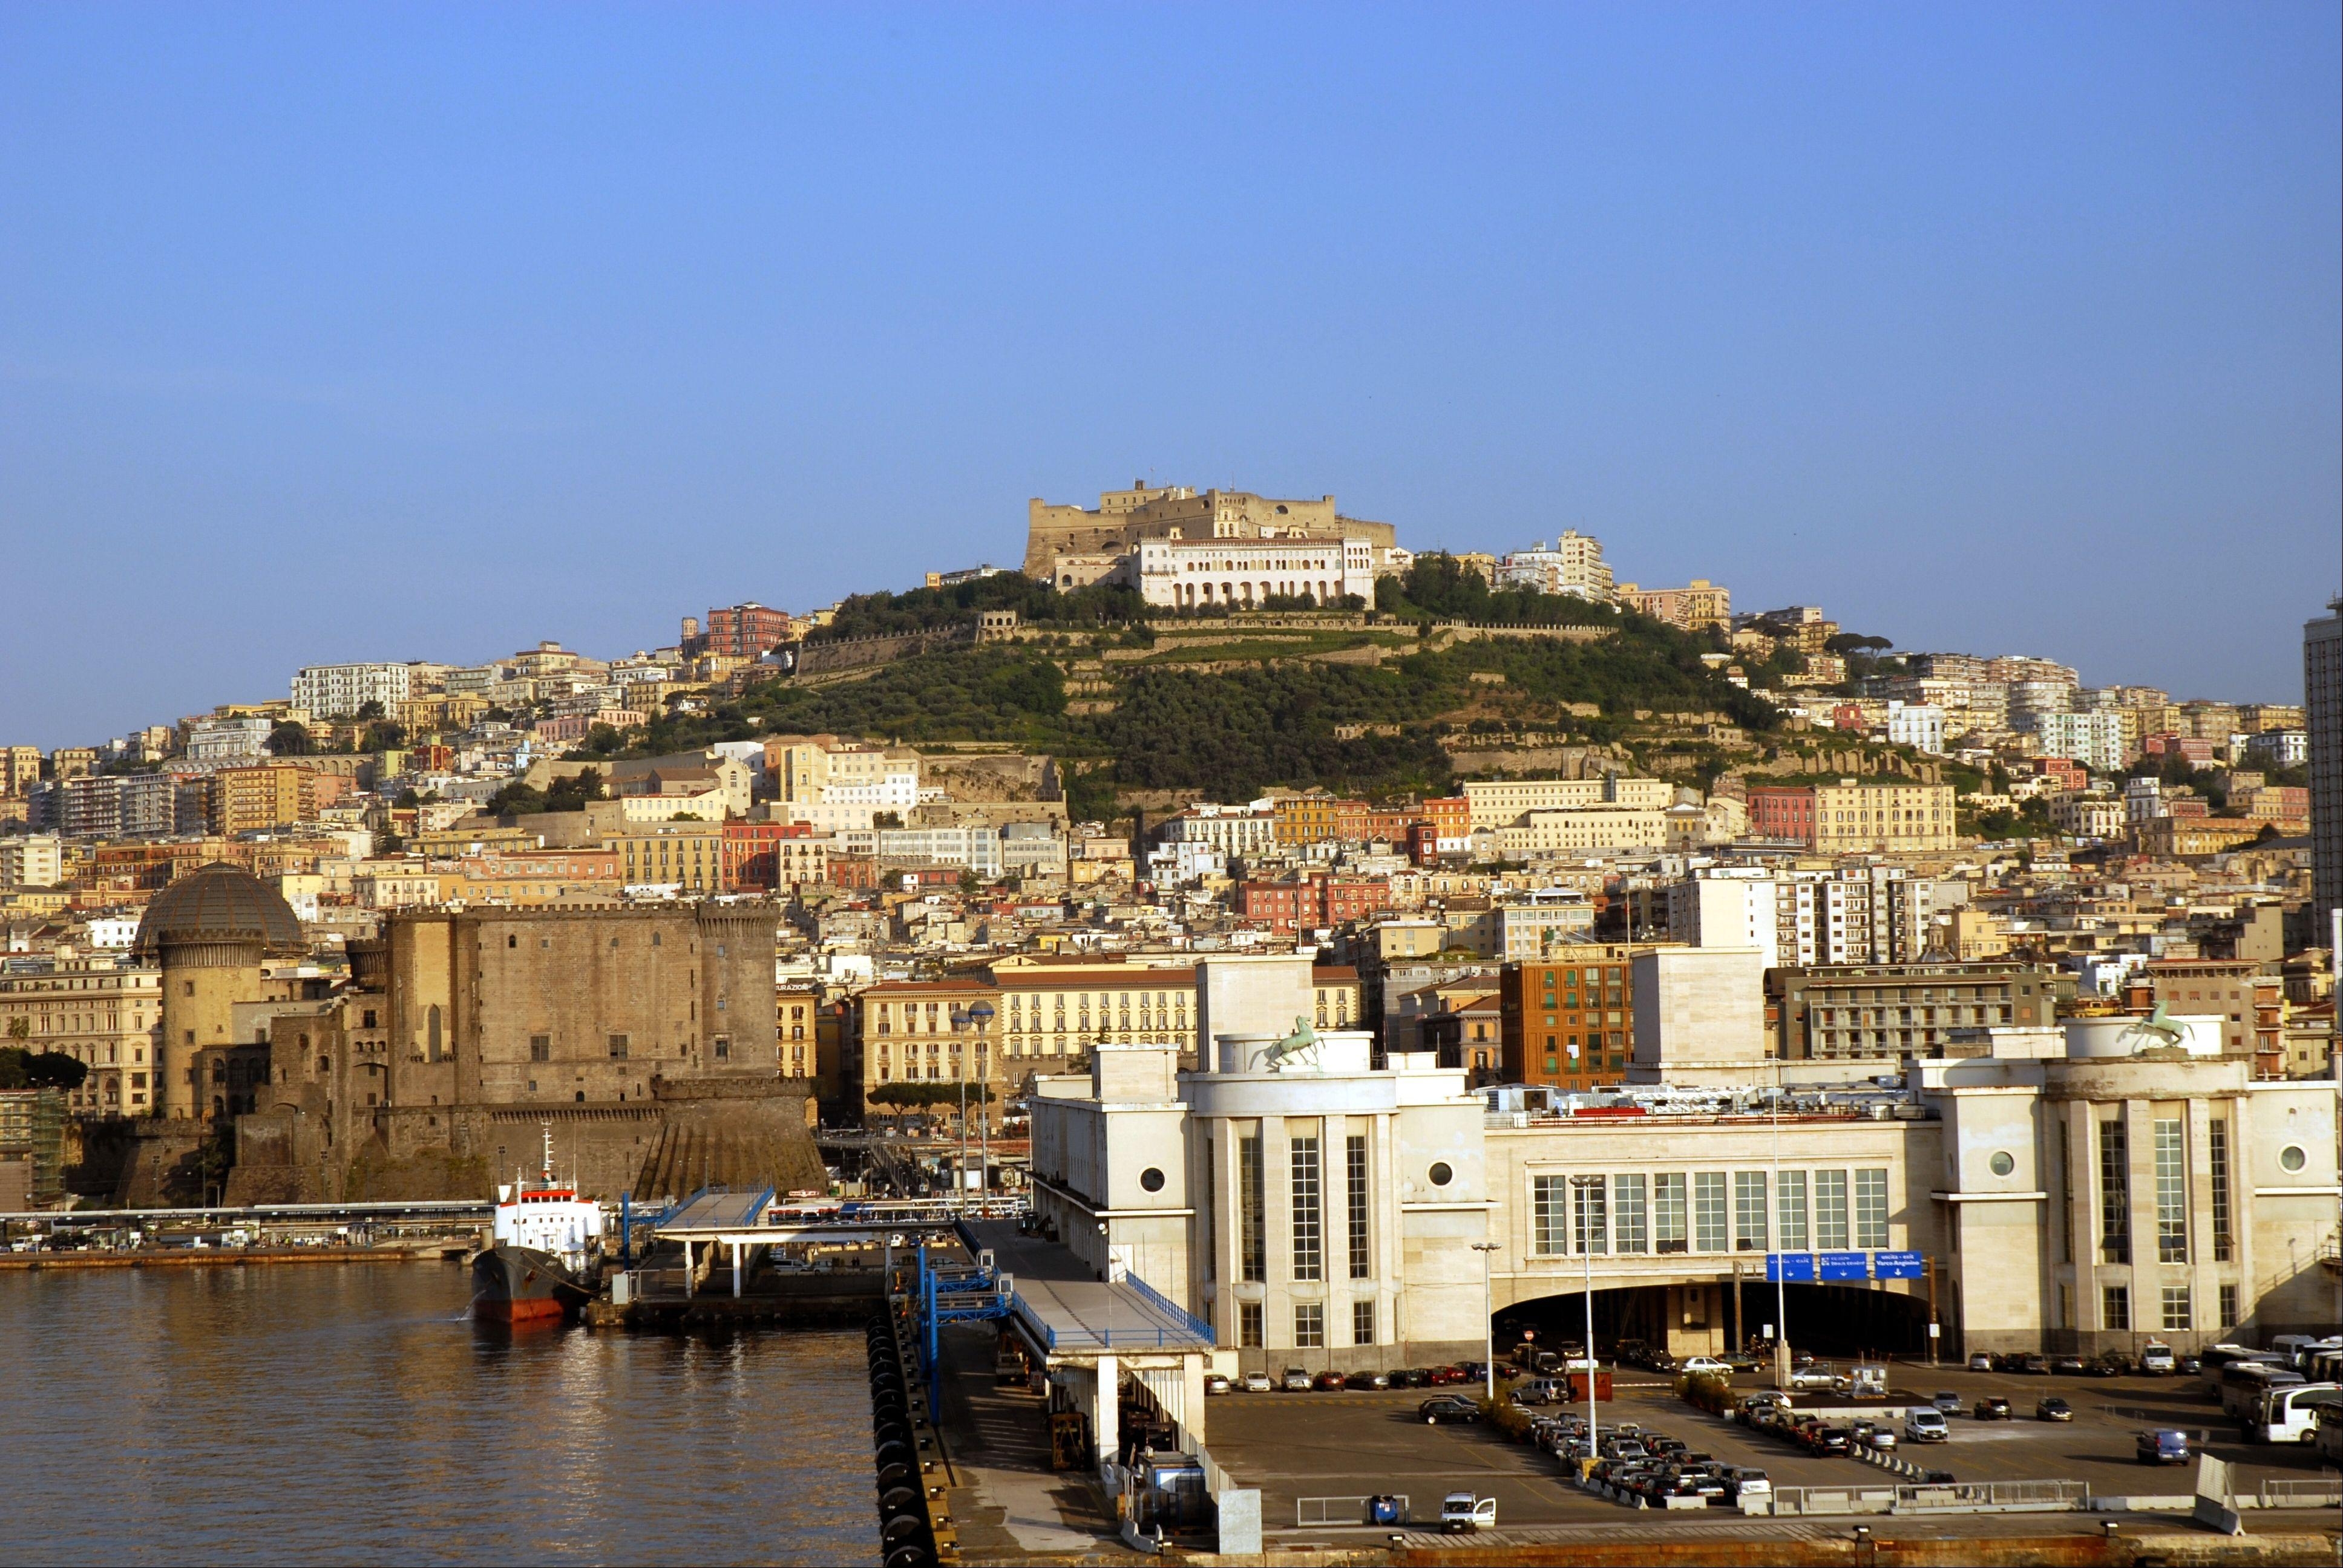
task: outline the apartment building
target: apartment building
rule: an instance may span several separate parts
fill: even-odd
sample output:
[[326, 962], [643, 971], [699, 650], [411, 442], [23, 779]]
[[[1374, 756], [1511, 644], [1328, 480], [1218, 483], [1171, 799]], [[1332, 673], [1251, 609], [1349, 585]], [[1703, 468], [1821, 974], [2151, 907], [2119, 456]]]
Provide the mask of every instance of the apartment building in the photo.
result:
[[2123, 712], [2113, 709], [2077, 712], [2049, 712], [2039, 715], [2035, 729], [2043, 755], [2067, 758], [2080, 762], [2097, 773], [2118, 774], [2127, 764], [2126, 725]]
[[2282, 1028], [2284, 1003], [2282, 978], [2253, 961], [2210, 960], [2156, 960], [2141, 967], [2133, 983], [2146, 985], [2148, 1000], [2177, 1016], [2218, 1015], [2223, 1020], [2223, 1047], [2228, 1054], [2252, 1056], [2256, 1077], [2284, 1077]]
[[1778, 1010], [1781, 1054], [1787, 1060], [1876, 1058], [1892, 1061], [1908, 1054], [1938, 1055], [1955, 1030], [2047, 1027], [2056, 1022], [2057, 980], [2056, 971], [2011, 961], [1824, 965], [1775, 969], [1766, 974], [1767, 999]]
[[144, 1115], [153, 1108], [151, 1077], [161, 1018], [161, 977], [156, 968], [96, 956], [64, 959], [15, 959], [0, 970], [0, 1042], [35, 1052], [58, 1052], [85, 1063], [89, 1070], [83, 1084], [66, 1096], [68, 1111], [85, 1115]]
[[1683, 588], [1644, 589], [1633, 582], [1619, 585], [1616, 596], [1620, 604], [1681, 629], [1729, 628], [1732, 624], [1729, 589], [1696, 578]]
[[1503, 1081], [1574, 1091], [1591, 1090], [1597, 1082], [1621, 1082], [1633, 1050], [1634, 999], [1630, 969], [1635, 949], [1615, 944], [1588, 944], [1564, 956], [1541, 961], [1508, 962], [1500, 973], [1498, 996]]
[[297, 672], [290, 684], [291, 707], [307, 712], [316, 719], [337, 719], [356, 716], [367, 702], [377, 704], [383, 716], [392, 716], [413, 694], [413, 669], [405, 663], [353, 663], [305, 667]]
[[41, 753], [37, 748], [27, 746], [0, 747], [0, 798], [22, 798], [41, 779]]
[[[1250, 541], [1222, 538], [1196, 540], [1151, 538], [1141, 541], [1135, 552], [1136, 585], [1148, 604], [1163, 608], [1255, 608], [1273, 599], [1305, 600], [1322, 606], [1351, 597], [1372, 599], [1376, 571], [1376, 548], [1372, 538], [1355, 538], [1324, 540], [1288, 537]], [[1063, 578], [1066, 570], [1053, 563], [1053, 574]]]
[[1574, 809], [1530, 810], [1515, 822], [1496, 829], [1493, 836], [1494, 854], [1498, 859], [1519, 862], [1547, 854], [1579, 854], [1624, 849], [1664, 847], [1672, 842], [1670, 809], [1604, 805]]
[[209, 831], [226, 837], [289, 826], [316, 817], [318, 791], [310, 770], [289, 764], [222, 768], [210, 776]]
[[1573, 596], [1604, 603], [1611, 602], [1614, 593], [1614, 572], [1604, 561], [1602, 545], [1596, 538], [1566, 529], [1550, 546], [1542, 539], [1526, 549], [1511, 552], [1495, 563], [1493, 586], [1499, 589], [1521, 589], [1547, 594]]
[[1674, 802], [1674, 786], [1665, 779], [1629, 778], [1614, 773], [1592, 779], [1505, 779], [1468, 781], [1461, 787], [1468, 804], [1470, 828], [1493, 829], [1517, 823], [1532, 811], [1583, 809], [1596, 807], [1627, 807], [1663, 811]]
[[624, 886], [668, 886], [685, 893], [704, 895], [730, 890], [726, 883], [726, 824], [719, 821], [668, 821], [653, 822], [627, 821], [606, 835], [602, 846], [618, 854]]
[[1199, 803], [1165, 819], [1157, 829], [1158, 841], [1166, 844], [1193, 844], [1208, 846], [1225, 856], [1249, 856], [1269, 852], [1278, 846], [1281, 819], [1275, 805], [1265, 801], [1242, 806]]
[[1818, 853], [1906, 853], [1948, 849], [1957, 843], [1953, 786], [1946, 784], [1926, 784], [1896, 776], [1841, 779], [1835, 784], [1797, 786], [1752, 785], [1747, 793], [1751, 832], [1760, 837], [1795, 841]]

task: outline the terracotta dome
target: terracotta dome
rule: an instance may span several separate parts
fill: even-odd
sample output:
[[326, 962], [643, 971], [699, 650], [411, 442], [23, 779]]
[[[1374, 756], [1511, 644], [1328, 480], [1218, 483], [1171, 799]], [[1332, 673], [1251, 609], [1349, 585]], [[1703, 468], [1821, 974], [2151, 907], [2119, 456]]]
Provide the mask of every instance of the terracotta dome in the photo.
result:
[[279, 893], [249, 873], [227, 863], [213, 862], [175, 879], [149, 903], [140, 923], [133, 951], [141, 956], [155, 956], [165, 938], [244, 935], [256, 936], [268, 952], [304, 952], [307, 946], [298, 919]]

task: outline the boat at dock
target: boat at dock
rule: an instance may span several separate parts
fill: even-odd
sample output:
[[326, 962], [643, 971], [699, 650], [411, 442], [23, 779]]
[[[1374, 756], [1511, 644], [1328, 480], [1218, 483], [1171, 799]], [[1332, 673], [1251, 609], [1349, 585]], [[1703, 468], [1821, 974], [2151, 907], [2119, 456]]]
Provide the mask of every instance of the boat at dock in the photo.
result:
[[580, 1200], [575, 1184], [555, 1177], [549, 1123], [545, 1130], [543, 1166], [534, 1185], [523, 1175], [509, 1186], [499, 1185], [492, 1226], [492, 1244], [472, 1259], [473, 1308], [476, 1318], [490, 1322], [513, 1322], [566, 1318], [580, 1312], [598, 1293], [603, 1217], [599, 1203]]

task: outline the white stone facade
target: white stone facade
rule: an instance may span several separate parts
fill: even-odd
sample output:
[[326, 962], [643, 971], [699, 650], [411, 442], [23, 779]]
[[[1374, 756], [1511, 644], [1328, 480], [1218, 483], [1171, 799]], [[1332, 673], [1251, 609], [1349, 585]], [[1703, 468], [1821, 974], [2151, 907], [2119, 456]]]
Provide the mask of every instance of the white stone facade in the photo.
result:
[[1196, 540], [1145, 539], [1137, 548], [1137, 586], [1147, 603], [1166, 608], [1249, 608], [1275, 597], [1305, 598], [1322, 605], [1353, 595], [1372, 600], [1375, 573], [1375, 548], [1367, 538], [1335, 540], [1289, 538]]

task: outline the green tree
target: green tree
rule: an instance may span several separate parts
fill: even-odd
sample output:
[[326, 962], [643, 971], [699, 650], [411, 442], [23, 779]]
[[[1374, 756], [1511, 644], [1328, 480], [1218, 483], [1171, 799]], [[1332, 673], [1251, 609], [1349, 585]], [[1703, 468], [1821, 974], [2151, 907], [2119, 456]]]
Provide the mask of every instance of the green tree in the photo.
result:
[[315, 746], [307, 729], [297, 721], [285, 720], [274, 725], [266, 743], [267, 751], [277, 757], [305, 756], [314, 754]]
[[53, 1088], [69, 1091], [77, 1089], [86, 1081], [88, 1065], [65, 1053], [45, 1050], [36, 1052], [23, 1047], [0, 1048], [0, 1090], [18, 1090]]
[[384, 705], [377, 699], [368, 699], [360, 705], [353, 717], [361, 721], [384, 719], [387, 716]]

